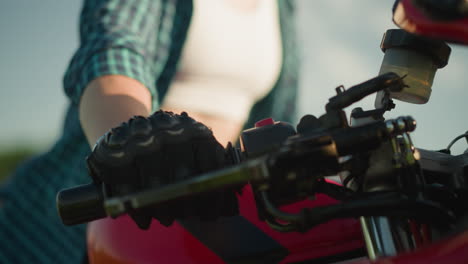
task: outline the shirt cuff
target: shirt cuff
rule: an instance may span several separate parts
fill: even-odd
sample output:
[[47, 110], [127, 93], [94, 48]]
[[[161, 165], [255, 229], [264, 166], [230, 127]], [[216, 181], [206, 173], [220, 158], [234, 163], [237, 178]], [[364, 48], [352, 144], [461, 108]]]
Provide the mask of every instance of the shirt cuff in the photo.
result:
[[86, 61], [82, 62], [78, 60], [73, 60], [70, 65], [64, 77], [64, 88], [66, 93], [70, 98], [73, 104], [78, 105], [85, 88], [93, 80], [101, 76], [108, 75], [123, 75], [141, 82], [144, 86], [148, 88], [151, 94], [153, 103], [157, 102], [157, 93], [155, 87], [155, 78], [150, 65], [141, 54], [127, 48], [112, 48], [94, 54]]

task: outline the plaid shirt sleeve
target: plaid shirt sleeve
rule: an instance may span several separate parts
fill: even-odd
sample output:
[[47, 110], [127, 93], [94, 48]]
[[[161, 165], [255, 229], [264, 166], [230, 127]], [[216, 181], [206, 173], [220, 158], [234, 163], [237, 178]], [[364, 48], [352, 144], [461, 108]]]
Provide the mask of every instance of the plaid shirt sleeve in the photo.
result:
[[155, 79], [163, 67], [156, 64], [163, 64], [157, 59], [166, 56], [159, 54], [156, 58], [156, 50], [162, 51], [157, 45], [169, 46], [171, 30], [175, 11], [174, 7], [176, 0], [169, 1], [155, 0], [85, 0], [80, 17], [80, 45], [71, 61], [63, 79], [65, 92], [73, 104], [77, 105], [85, 88], [89, 82], [98, 77], [105, 75], [124, 75], [139, 81], [149, 89], [153, 98], [153, 102], [157, 102], [157, 94], [155, 86]]

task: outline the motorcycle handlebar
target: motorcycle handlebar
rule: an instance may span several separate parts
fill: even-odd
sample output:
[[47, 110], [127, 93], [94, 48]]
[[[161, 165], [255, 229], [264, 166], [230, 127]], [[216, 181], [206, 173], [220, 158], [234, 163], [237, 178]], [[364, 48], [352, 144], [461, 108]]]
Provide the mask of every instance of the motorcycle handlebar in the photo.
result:
[[102, 191], [93, 183], [63, 190], [58, 193], [56, 199], [57, 210], [62, 221], [65, 225], [74, 225], [81, 224], [106, 217], [107, 215], [104, 209]]
[[[57, 208], [63, 223], [67, 225], [73, 225], [80, 224], [110, 216], [114, 217], [126, 212], [126, 205], [136, 209], [153, 204], [180, 198], [198, 193], [207, 192], [217, 188], [224, 188], [227, 182], [232, 185], [241, 184], [252, 181], [258, 181], [267, 180], [269, 167], [266, 155], [220, 171], [214, 171], [188, 181], [175, 184], [153, 190], [149, 190], [124, 197], [113, 197], [105, 201], [102, 190], [94, 184], [85, 185], [60, 191], [57, 196]], [[331, 134], [341, 155], [345, 155], [349, 153], [363, 151], [370, 149], [389, 136], [414, 130], [416, 122], [410, 117], [403, 117], [397, 119], [344, 130], [340, 133]], [[137, 201], [136, 205], [132, 205], [131, 201]]]

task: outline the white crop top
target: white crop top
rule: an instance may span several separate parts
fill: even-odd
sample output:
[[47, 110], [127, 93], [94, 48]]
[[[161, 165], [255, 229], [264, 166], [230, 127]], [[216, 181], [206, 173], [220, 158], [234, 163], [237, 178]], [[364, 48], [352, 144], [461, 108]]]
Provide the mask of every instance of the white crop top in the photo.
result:
[[252, 10], [241, 10], [235, 7], [231, 1], [239, 0], [194, 0], [194, 12], [188, 34], [181, 57], [179, 67], [163, 104], [190, 112], [193, 111], [243, 122], [247, 119], [250, 110], [253, 104], [265, 96], [273, 87], [280, 73], [282, 60], [281, 36], [280, 31], [277, 4], [275, 0], [258, 0], [257, 6]]

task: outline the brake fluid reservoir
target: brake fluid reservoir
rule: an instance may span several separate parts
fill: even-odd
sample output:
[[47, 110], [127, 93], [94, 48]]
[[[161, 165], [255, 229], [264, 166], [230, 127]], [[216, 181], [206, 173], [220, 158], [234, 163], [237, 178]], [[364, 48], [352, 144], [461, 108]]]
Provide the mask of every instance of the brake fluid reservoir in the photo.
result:
[[381, 48], [385, 55], [378, 75], [393, 72], [401, 76], [406, 76], [404, 82], [408, 87], [404, 88], [401, 92], [391, 92], [390, 97], [406, 102], [418, 104], [424, 104], [429, 100], [432, 85], [435, 74], [438, 68], [442, 68], [447, 64], [451, 49], [445, 42], [411, 34], [399, 29], [390, 29], [384, 35], [381, 45]]

